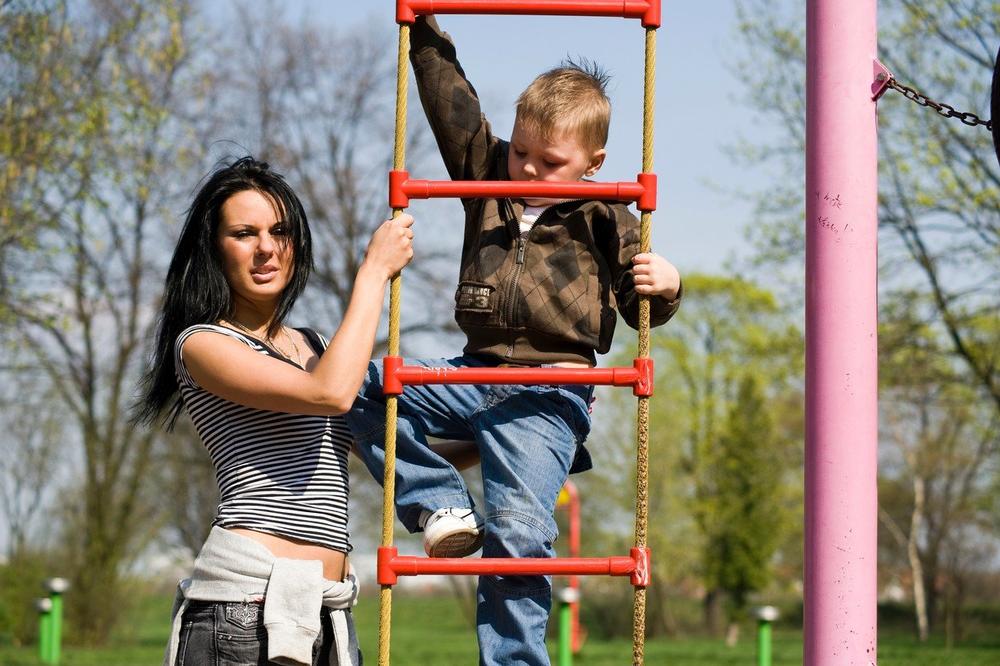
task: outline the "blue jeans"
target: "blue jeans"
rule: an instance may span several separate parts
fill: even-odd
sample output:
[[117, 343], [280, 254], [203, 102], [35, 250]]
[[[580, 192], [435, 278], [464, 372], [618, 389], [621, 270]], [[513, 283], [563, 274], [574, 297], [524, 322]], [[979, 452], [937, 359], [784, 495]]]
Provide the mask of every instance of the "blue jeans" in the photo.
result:
[[[481, 459], [485, 507], [484, 557], [553, 557], [558, 530], [553, 514], [557, 496], [590, 429], [589, 403], [594, 389], [589, 386], [527, 386], [432, 385], [407, 387], [398, 402], [396, 461], [396, 508], [398, 517], [411, 533], [417, 531], [420, 513], [449, 507], [472, 508], [474, 504], [464, 481], [456, 469], [427, 446], [426, 436], [476, 441]], [[479, 578], [477, 620], [481, 665], [548, 665], [545, 631], [551, 604], [551, 584], [548, 576], [486, 576]], [[375, 478], [383, 482], [385, 398], [382, 392], [382, 363], [371, 363], [365, 384], [346, 420], [357, 442], [357, 451]], [[405, 364], [432, 367], [477, 367], [492, 365], [477, 357], [424, 361], [407, 360]]]

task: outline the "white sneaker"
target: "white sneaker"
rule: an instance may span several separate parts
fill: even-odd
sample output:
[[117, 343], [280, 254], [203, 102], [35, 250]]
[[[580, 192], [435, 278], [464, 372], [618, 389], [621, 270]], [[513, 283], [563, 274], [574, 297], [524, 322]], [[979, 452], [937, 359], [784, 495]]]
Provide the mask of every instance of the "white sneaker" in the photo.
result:
[[484, 522], [476, 512], [467, 508], [443, 508], [432, 513], [426, 510], [422, 512], [418, 524], [424, 531], [424, 550], [429, 557], [439, 558], [444, 557], [464, 557], [473, 553], [483, 545]]

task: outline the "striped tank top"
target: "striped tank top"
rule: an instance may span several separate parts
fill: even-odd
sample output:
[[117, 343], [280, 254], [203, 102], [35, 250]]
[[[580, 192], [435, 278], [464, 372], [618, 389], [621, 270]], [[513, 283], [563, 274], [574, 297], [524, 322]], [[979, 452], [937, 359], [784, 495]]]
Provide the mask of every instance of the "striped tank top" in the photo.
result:
[[[345, 552], [351, 551], [348, 529], [348, 454], [354, 442], [342, 416], [315, 416], [254, 409], [225, 400], [197, 385], [184, 364], [182, 351], [184, 343], [193, 332], [208, 331], [236, 338], [257, 352], [292, 363], [260, 341], [225, 327], [213, 325], [195, 325], [184, 330], [175, 341], [175, 364], [179, 390], [184, 406], [213, 462], [221, 497], [214, 525], [226, 528], [245, 528], [301, 540]], [[311, 329], [299, 329], [319, 354], [327, 344]]]

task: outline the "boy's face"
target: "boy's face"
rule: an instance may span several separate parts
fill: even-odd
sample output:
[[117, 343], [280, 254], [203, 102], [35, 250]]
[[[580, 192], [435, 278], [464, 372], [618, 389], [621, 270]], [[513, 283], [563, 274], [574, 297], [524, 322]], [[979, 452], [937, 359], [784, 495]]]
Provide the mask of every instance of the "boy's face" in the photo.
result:
[[[595, 175], [603, 163], [607, 152], [603, 149], [591, 150], [585, 147], [573, 131], [556, 131], [548, 140], [529, 130], [519, 121], [514, 122], [508, 159], [508, 174], [512, 181], [575, 181]], [[549, 199], [525, 199], [528, 205], [549, 205], [557, 201]]]

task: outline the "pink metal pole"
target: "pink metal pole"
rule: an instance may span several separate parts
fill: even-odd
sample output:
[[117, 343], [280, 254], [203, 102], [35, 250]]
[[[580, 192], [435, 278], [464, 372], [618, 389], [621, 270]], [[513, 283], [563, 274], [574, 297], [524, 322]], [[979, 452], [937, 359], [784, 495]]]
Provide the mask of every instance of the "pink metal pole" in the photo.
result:
[[877, 390], [877, 159], [876, 106], [870, 97], [876, 51], [876, 0], [807, 0], [806, 313], [805, 597], [804, 662], [808, 666], [876, 664]]

